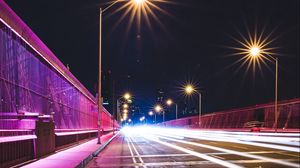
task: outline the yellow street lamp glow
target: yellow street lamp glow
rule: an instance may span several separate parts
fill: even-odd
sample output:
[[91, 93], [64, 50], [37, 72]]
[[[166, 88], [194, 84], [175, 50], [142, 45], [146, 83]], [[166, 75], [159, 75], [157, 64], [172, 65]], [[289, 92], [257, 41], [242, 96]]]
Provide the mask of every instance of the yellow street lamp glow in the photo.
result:
[[134, 1], [135, 4], [138, 5], [143, 5], [144, 4], [146, 0], [131, 0]]
[[254, 46], [250, 48], [249, 52], [250, 56], [255, 57], [260, 56], [261, 52], [261, 50], [258, 46]]
[[173, 104], [173, 101], [170, 99], [169, 98], [166, 102], [167, 105], [169, 106]]
[[188, 84], [185, 88], [185, 92], [188, 94], [190, 94], [195, 91], [194, 87], [193, 86], [189, 84], [189, 86]]
[[154, 109], [155, 109], [156, 112], [158, 112], [162, 111], [162, 107], [160, 105], [156, 105]]
[[126, 109], [123, 110], [124, 113], [128, 113], [128, 110]]
[[128, 100], [132, 97], [131, 96], [129, 93], [125, 93], [123, 97], [124, 97], [124, 99]]
[[123, 104], [123, 108], [127, 109], [128, 108], [128, 104]]
[[150, 111], [148, 114], [151, 116], [154, 114], [153, 111]]

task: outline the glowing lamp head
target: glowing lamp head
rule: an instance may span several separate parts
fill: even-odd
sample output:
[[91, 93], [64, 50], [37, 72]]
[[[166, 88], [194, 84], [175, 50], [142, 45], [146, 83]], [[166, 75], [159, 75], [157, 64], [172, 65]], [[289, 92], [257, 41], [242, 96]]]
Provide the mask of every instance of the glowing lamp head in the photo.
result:
[[133, 120], [129, 119], [128, 118], [128, 122], [131, 122]]
[[173, 101], [170, 99], [169, 98], [166, 102], [167, 105], [169, 106], [173, 104]]
[[131, 96], [129, 93], [125, 93], [123, 97], [124, 97], [124, 99], [128, 100], [132, 97]]
[[131, 0], [137, 5], [143, 5], [144, 4], [146, 0]]
[[123, 104], [123, 108], [127, 109], [128, 108], [128, 104]]
[[123, 120], [127, 120], [128, 116], [129, 115], [124, 114], [123, 116]]
[[162, 111], [162, 107], [160, 105], [156, 105], [155, 107], [155, 111], [158, 112]]
[[194, 92], [194, 87], [193, 86], [189, 84], [189, 86], [188, 84], [185, 88], [185, 92], [188, 94], [192, 94], [190, 93]]
[[148, 114], [151, 116], [154, 114], [153, 111], [150, 111]]
[[254, 46], [250, 48], [249, 52], [250, 56], [255, 57], [260, 56], [261, 50], [259, 47], [255, 46]]
[[124, 113], [128, 113], [128, 110], [126, 109], [123, 110]]

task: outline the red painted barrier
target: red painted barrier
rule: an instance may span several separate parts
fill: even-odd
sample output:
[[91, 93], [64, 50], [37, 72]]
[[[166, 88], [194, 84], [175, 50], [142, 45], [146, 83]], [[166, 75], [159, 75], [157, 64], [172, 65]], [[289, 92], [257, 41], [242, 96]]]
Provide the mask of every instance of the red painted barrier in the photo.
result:
[[[201, 116], [199, 125], [199, 116], [195, 116], [173, 120], [158, 124], [159, 125], [171, 126], [184, 127], [198, 128], [211, 129], [216, 129], [251, 128], [256, 127], [269, 128], [274, 129], [275, 125], [274, 104], [270, 103], [268, 104], [262, 104], [249, 107], [229, 110], [217, 112], [212, 113]], [[300, 98], [295, 99], [280, 101], [278, 105], [279, 114], [278, 121], [278, 129], [300, 129], [299, 121], [300, 119]]]

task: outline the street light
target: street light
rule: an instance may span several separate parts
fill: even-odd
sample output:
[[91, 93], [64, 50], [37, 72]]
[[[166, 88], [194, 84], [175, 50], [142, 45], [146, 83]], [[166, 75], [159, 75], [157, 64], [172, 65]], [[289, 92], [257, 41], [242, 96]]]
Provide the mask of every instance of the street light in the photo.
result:
[[243, 36], [242, 35], [243, 41], [237, 40], [239, 39], [233, 39], [241, 45], [241, 47], [231, 47], [236, 50], [238, 55], [242, 55], [244, 56], [237, 61], [242, 63], [243, 66], [247, 61], [248, 63], [247, 70], [252, 64], [254, 72], [256, 65], [260, 66], [261, 68], [261, 63], [266, 64], [265, 60], [272, 62], [275, 62], [275, 94], [274, 107], [275, 119], [274, 123], [273, 128], [275, 128], [275, 132], [277, 132], [279, 113], [278, 115], [278, 59], [275, 55], [277, 54], [272, 51], [273, 50], [277, 48], [275, 47], [270, 47], [271, 43], [275, 40], [274, 39], [270, 39], [271, 35], [272, 34], [266, 35], [265, 36], [263, 32], [259, 34], [255, 31], [256, 32], [252, 35], [249, 33], [248, 39]]
[[128, 116], [127, 114], [123, 114], [123, 119], [126, 120], [127, 120]]
[[278, 92], [278, 58], [276, 57], [271, 56], [269, 52], [265, 52], [263, 48], [259, 46], [251, 46], [249, 49], [248, 54], [251, 58], [251, 60], [255, 60], [259, 61], [260, 59], [267, 58], [263, 55], [266, 55], [275, 62], [275, 98], [274, 105], [275, 115], [275, 119], [273, 127], [275, 127], [275, 132], [277, 132], [278, 126]]
[[178, 119], [178, 107], [177, 103], [175, 103], [170, 99], [169, 98], [166, 102], [167, 105], [170, 106], [173, 104], [175, 104], [175, 108], [176, 120]]
[[128, 104], [123, 104], [123, 108], [126, 109], [129, 107]]
[[125, 93], [123, 96], [124, 99], [126, 100], [130, 100], [131, 96], [131, 94], [129, 93]]
[[[115, 0], [114, 2], [105, 8], [104, 9], [100, 8], [99, 23], [99, 58], [98, 81], [98, 123], [97, 121], [98, 129], [98, 134], [97, 143], [100, 144], [101, 142], [100, 136], [101, 134], [101, 122], [100, 124], [101, 119], [102, 103], [102, 92], [101, 88], [102, 80], [101, 82], [102, 76], [101, 72], [102, 70], [102, 15], [109, 9], [117, 3], [122, 1], [124, 0]], [[153, 6], [155, 9], [159, 9], [160, 11], [164, 11], [163, 10], [159, 8], [159, 7], [147, 0], [130, 0], [123, 6], [129, 8], [129, 10], [133, 10], [133, 13], [137, 14], [138, 18], [139, 21], [140, 19], [140, 12], [136, 12], [139, 11], [143, 11], [144, 15], [146, 14], [145, 10], [142, 9], [143, 6], [146, 6], [148, 12], [150, 12], [153, 16], [153, 13], [149, 5]]]
[[189, 84], [185, 87], [185, 92], [188, 94], [192, 94], [190, 93], [194, 92], [195, 89], [194, 88], [191, 84]]
[[154, 109], [155, 109], [156, 112], [160, 112], [164, 109], [159, 105], [156, 105]]
[[198, 118], [199, 123], [197, 124], [199, 124], [199, 128], [200, 128], [201, 118], [201, 114], [202, 110], [201, 109], [201, 97], [202, 97], [200, 92], [199, 92], [195, 89], [193, 85], [189, 84], [187, 84], [184, 88], [186, 94], [190, 95], [195, 92], [196, 93], [197, 93], [199, 101], [199, 120]]
[[165, 122], [165, 112], [162, 106], [160, 105], [156, 105], [154, 108], [154, 110], [158, 113], [160, 113], [162, 110], [163, 114], [163, 122]]
[[257, 46], [252, 46], [249, 50], [249, 52], [250, 56], [255, 57], [259, 56], [261, 53], [261, 49]]
[[134, 0], [132, 1], [136, 1], [134, 2], [138, 5], [141, 5], [145, 3], [146, 0]]
[[154, 120], [156, 125], [156, 113], [152, 111], [150, 111], [148, 112], [149, 116], [153, 116], [154, 114], [155, 119]]

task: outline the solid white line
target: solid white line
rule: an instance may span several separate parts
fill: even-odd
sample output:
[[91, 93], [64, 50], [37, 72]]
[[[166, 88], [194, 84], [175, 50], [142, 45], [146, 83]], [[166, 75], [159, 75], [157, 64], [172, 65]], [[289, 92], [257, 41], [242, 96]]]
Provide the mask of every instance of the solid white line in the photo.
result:
[[[145, 158], [154, 157], [152, 158], [161, 157], [178, 157], [189, 156], [193, 156], [190, 154], [184, 153], [182, 154], [160, 154], [154, 155], [156, 154], [152, 155], [140, 155], [140, 157]], [[285, 155], [284, 153], [276, 151], [253, 151], [251, 152], [244, 152], [242, 153], [257, 154], [261, 154], [276, 153]], [[130, 158], [133, 156], [100, 156], [103, 158]], [[203, 153], [201, 154], [212, 155], [229, 155], [228, 153], [218, 152], [214, 152], [212, 153]], [[291, 156], [298, 157], [300, 156], [289, 154]], [[139, 157], [136, 155], [134, 155], [135, 158]]]
[[143, 165], [144, 168], [146, 168], [146, 165], [145, 167], [144, 162], [139, 153], [134, 145], [132, 140], [131, 137], [127, 137], [129, 138], [129, 141], [132, 146], [140, 161]]
[[[206, 161], [194, 161], [176, 162], [159, 162], [145, 163], [146, 166], [153, 167], [174, 166], [182, 166], [180, 167], [186, 166], [188, 167], [192, 165], [215, 165], [215, 163], [208, 161], [204, 160]], [[269, 162], [261, 160], [227, 160], [232, 163], [243, 164], [247, 164], [252, 163], [250, 164], [261, 163], [269, 163]], [[142, 166], [142, 164], [141, 163], [133, 164], [127, 163], [129, 164], [126, 163], [122, 164], [101, 164], [102, 167], [132, 167], [138, 165], [138, 166]], [[298, 161], [295, 159], [285, 159], [285, 161]]]
[[[128, 138], [126, 138], [126, 140], [128, 147], [130, 151], [130, 153], [134, 164], [135, 163], [136, 165], [137, 162], [135, 158], [129, 143], [128, 140]], [[135, 166], [135, 168], [138, 168], [138, 166]]]

